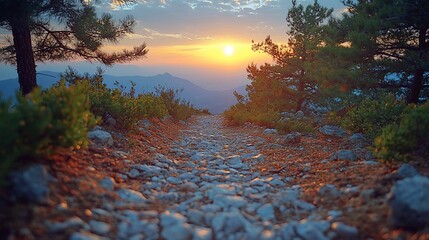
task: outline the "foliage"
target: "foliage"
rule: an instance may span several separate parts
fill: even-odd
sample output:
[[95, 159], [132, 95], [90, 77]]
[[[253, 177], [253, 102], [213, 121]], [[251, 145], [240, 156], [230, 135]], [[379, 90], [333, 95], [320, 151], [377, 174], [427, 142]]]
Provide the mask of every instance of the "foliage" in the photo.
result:
[[405, 107], [405, 103], [403, 101], [399, 100], [392, 94], [386, 94], [388, 95], [373, 99], [368, 97], [354, 104], [349, 108], [344, 117], [340, 119], [341, 125], [352, 132], [360, 132], [364, 133], [373, 139], [381, 133], [382, 128], [390, 124], [393, 124], [398, 122]]
[[60, 82], [57, 86], [51, 88], [43, 93], [40, 89], [35, 89], [32, 93], [25, 98], [17, 93], [17, 102], [13, 107], [11, 100], [7, 101], [1, 100], [0, 105], [0, 131], [3, 137], [0, 140], [0, 175], [5, 173], [19, 161], [37, 158], [50, 154], [59, 148], [64, 148], [79, 149], [88, 145], [87, 136], [88, 129], [92, 128], [98, 121], [89, 110], [89, 98], [84, 94], [85, 90], [88, 86], [85, 84], [78, 84], [72, 87], [66, 86], [64, 82]]
[[265, 111], [259, 111], [258, 109], [249, 107], [248, 105], [238, 103], [238, 104], [231, 106], [231, 108], [224, 112], [224, 115], [228, 124], [233, 125], [241, 125], [247, 122], [251, 122], [265, 127], [274, 128], [276, 124], [280, 118], [280, 114], [272, 109], [268, 109]]
[[130, 84], [133, 85], [129, 91], [118, 83], [115, 84], [117, 88], [111, 89], [106, 86], [103, 82], [102, 71], [100, 70], [94, 75], [92, 76], [88, 74], [80, 75], [73, 69], [69, 69], [66, 73], [62, 75], [63, 79], [71, 84], [82, 83], [87, 83], [89, 87], [86, 91], [89, 97], [91, 105], [91, 112], [96, 115], [104, 118], [113, 117], [116, 121], [116, 126], [121, 129], [127, 130], [131, 130], [135, 128], [138, 121], [145, 118], [150, 118], [152, 117], [161, 118], [167, 115], [168, 111], [162, 99], [154, 94], [145, 94], [135, 95], [134, 83]]
[[[99, 1], [53, 0], [34, 1], [26, 0], [1, 0], [0, 5], [0, 27], [12, 32], [13, 39], [8, 39], [9, 44], [0, 47], [0, 61], [17, 65], [20, 84], [24, 94], [29, 93], [36, 85], [35, 61], [64, 61], [78, 58], [93, 61], [99, 61], [108, 66], [118, 62], [127, 62], [146, 55], [147, 51], [145, 43], [139, 45], [130, 50], [125, 49], [120, 52], [105, 52], [102, 48], [106, 42], [117, 43], [118, 39], [130, 34], [135, 23], [131, 16], [127, 16], [116, 23], [111, 14], [98, 14], [93, 3]], [[114, 0], [111, 4], [122, 4], [134, 1], [132, 0]]]
[[289, 37], [287, 45], [279, 45], [273, 42], [269, 35], [264, 42], [253, 44], [253, 50], [263, 52], [269, 54], [275, 62], [275, 64], [266, 64], [258, 68], [254, 63], [248, 67], [248, 77], [252, 82], [249, 88], [249, 100], [257, 102], [267, 98], [270, 100], [261, 103], [271, 102], [277, 105], [275, 108], [281, 108], [285, 111], [293, 110], [298, 112], [307, 101], [314, 97], [319, 90], [318, 84], [314, 76], [310, 74], [313, 62], [317, 61], [317, 54], [323, 45], [323, 23], [331, 15], [333, 10], [321, 6], [317, 1], [305, 7], [293, 0], [291, 9], [289, 9], [286, 20], [289, 28], [288, 35]]
[[412, 153], [416, 151], [426, 152], [426, 157], [429, 150], [429, 103], [416, 107], [409, 107], [401, 119], [400, 124], [390, 125], [384, 128], [380, 136], [376, 138], [374, 150], [376, 156], [381, 159], [387, 162], [398, 161], [405, 161], [410, 160]]
[[91, 110], [94, 114], [105, 118], [112, 117], [116, 120], [116, 127], [126, 130], [131, 130], [135, 128], [138, 121], [147, 118], [162, 118], [168, 115], [178, 120], [184, 120], [195, 114], [200, 114], [209, 113], [208, 110], [199, 110], [194, 108], [190, 103], [179, 98], [180, 91], [158, 87], [155, 93], [142, 94], [136, 95], [135, 88], [135, 83], [131, 82], [131, 88], [128, 90], [117, 82], [115, 83], [116, 88], [112, 89], [108, 88], [103, 82], [102, 71], [98, 70], [96, 74], [92, 76], [88, 74], [81, 75], [71, 68], [61, 76], [66, 81], [71, 84], [75, 84], [81, 82], [88, 82], [89, 86], [87, 93], [89, 96], [91, 104]]
[[225, 112], [225, 116], [228, 121], [235, 124], [247, 122], [253, 122], [268, 127], [277, 127], [283, 131], [288, 131], [294, 129], [307, 129], [308, 124], [298, 123], [279, 124], [279, 112], [301, 110], [307, 101], [314, 98], [318, 90], [318, 85], [313, 76], [309, 73], [311, 68], [310, 64], [317, 60], [316, 56], [323, 43], [323, 22], [332, 14], [332, 10], [321, 6], [317, 1], [305, 7], [292, 0], [293, 4], [287, 15], [287, 24], [290, 29], [288, 33], [289, 39], [287, 44], [283, 45], [274, 43], [269, 35], [263, 43], [253, 43], [252, 50], [269, 54], [274, 59], [274, 64], [266, 64], [259, 66], [252, 64], [247, 67], [248, 78], [252, 83], [246, 87], [248, 94], [247, 98], [237, 94], [235, 94], [239, 103]]
[[328, 48], [323, 49], [328, 53], [326, 60], [337, 66], [334, 70], [332, 76], [338, 73], [353, 72], [353, 81], [347, 81], [351, 84], [355, 82], [363, 89], [386, 89], [395, 90], [397, 94], [406, 90], [407, 100], [411, 104], [428, 98], [427, 89], [429, 65], [429, 52], [428, 37], [429, 24], [427, 20], [429, 8], [426, 0], [409, 1], [405, 0], [343, 0], [348, 10], [341, 19], [331, 19], [329, 26], [329, 37], [326, 41]]
[[169, 115], [175, 119], [180, 120], [185, 120], [195, 114], [201, 114], [208, 113], [208, 110], [198, 110], [192, 106], [192, 104], [188, 101], [184, 100], [179, 97], [181, 90], [167, 89], [164, 87], [160, 86], [156, 88], [156, 92], [166, 107]]
[[303, 133], [303, 132], [307, 133], [314, 132], [314, 123], [312, 119], [308, 118], [304, 118], [302, 119], [291, 119], [287, 121], [279, 121], [276, 125], [276, 129], [281, 133], [299, 132]]

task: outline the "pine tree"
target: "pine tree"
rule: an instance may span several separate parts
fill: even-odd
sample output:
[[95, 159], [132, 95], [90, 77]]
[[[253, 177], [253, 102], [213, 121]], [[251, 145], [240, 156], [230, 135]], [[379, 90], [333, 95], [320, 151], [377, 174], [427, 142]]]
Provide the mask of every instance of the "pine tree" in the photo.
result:
[[[119, 62], [126, 62], [144, 56], [147, 52], [145, 42], [131, 50], [125, 50], [121, 52], [109, 53], [100, 50], [104, 43], [109, 42], [115, 43], [120, 38], [131, 32], [135, 22], [131, 17], [127, 17], [118, 23], [114, 21], [111, 15], [107, 14], [98, 17], [94, 7], [89, 0], [0, 0], [0, 27], [11, 31], [12, 38], [8, 40], [10, 45], [0, 48], [0, 60], [10, 64], [16, 64], [22, 94], [28, 94], [37, 86], [36, 77], [36, 61], [42, 62], [47, 61], [63, 61], [80, 58], [90, 61], [98, 61], [108, 65]], [[114, 1], [126, 4], [128, 0]]]
[[[334, 51], [347, 52], [342, 59], [349, 62], [348, 70], [354, 71], [356, 76], [355, 80], [360, 81], [360, 86], [364, 89], [390, 89], [399, 92], [406, 89], [408, 103], [417, 103], [421, 97], [428, 98], [427, 94], [429, 63], [429, 12], [429, 5], [426, 0], [361, 0], [357, 1], [345, 0], [344, 3], [348, 9], [341, 20], [331, 20], [330, 25], [337, 45]], [[354, 65], [349, 61], [353, 59]]]
[[[315, 0], [314, 3], [307, 6], [298, 5], [296, 0], [292, 0], [292, 7], [289, 11], [286, 19], [287, 24], [290, 29], [287, 33], [289, 37], [287, 44], [281, 45], [275, 44], [269, 36], [261, 43], [257, 43], [253, 45], [253, 50], [264, 52], [270, 55], [276, 64], [265, 64], [258, 69], [254, 64], [248, 67], [249, 77], [253, 84], [250, 87], [249, 97], [250, 101], [257, 100], [257, 95], [272, 95], [272, 101], [279, 103], [283, 107], [276, 107], [276, 110], [288, 110], [293, 109], [297, 111], [301, 110], [305, 101], [309, 99], [318, 92], [318, 84], [309, 72], [312, 62], [316, 61], [316, 57], [319, 50], [323, 43], [323, 28], [321, 27], [326, 19], [332, 14], [333, 10], [322, 6]], [[264, 85], [266, 89], [259, 87]], [[265, 99], [265, 103], [270, 102]]]

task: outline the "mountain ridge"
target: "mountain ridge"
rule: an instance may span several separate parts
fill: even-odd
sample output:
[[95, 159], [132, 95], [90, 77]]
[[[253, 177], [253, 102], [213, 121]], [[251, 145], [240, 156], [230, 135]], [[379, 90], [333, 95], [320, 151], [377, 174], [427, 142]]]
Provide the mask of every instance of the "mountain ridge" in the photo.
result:
[[[245, 86], [243, 86], [228, 90], [208, 90], [186, 79], [175, 76], [167, 72], [151, 76], [116, 76], [105, 74], [103, 74], [104, 83], [110, 88], [117, 88], [114, 82], [117, 82], [127, 90], [131, 88], [131, 82], [136, 83], [135, 87], [136, 93], [146, 93], [155, 92], [155, 90], [158, 86], [168, 88], [183, 90], [180, 94], [180, 97], [188, 101], [196, 107], [199, 108], [207, 108], [211, 112], [215, 114], [223, 112], [237, 102], [232, 92], [236, 91], [241, 94], [246, 94]], [[37, 76], [37, 80], [40, 87], [44, 89], [50, 87], [60, 79], [60, 73], [49, 71], [40, 71]], [[16, 78], [11, 78], [9, 79], [0, 80], [0, 92], [3, 98], [7, 98], [12, 97], [19, 88], [18, 79]]]

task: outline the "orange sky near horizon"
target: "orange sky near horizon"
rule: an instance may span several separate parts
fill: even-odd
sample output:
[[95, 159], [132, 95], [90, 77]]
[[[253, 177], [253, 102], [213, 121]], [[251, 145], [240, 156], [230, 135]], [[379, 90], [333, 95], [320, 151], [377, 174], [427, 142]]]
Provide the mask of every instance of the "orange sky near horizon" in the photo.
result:
[[[272, 59], [269, 55], [251, 51], [252, 41], [262, 42], [269, 34], [275, 43], [283, 44], [287, 42], [287, 34], [288, 28], [285, 20], [288, 10], [291, 6], [291, 0], [146, 0], [139, 0], [132, 4], [125, 6], [120, 6], [107, 0], [94, 2], [98, 13], [111, 13], [114, 19], [118, 20], [130, 15], [135, 19], [134, 32], [119, 40], [117, 44], [106, 42], [103, 49], [110, 51], [118, 51], [131, 48], [145, 42], [149, 51], [146, 57], [129, 63], [115, 65], [111, 67], [105, 67], [99, 63], [89, 64], [81, 59], [64, 63], [38, 63], [38, 70], [63, 72], [68, 65], [82, 71], [90, 71], [97, 66], [101, 66], [107, 74], [125, 76], [135, 74], [146, 76], [160, 74], [166, 72], [179, 77], [187, 79], [205, 88], [212, 89], [229, 89], [248, 84], [246, 69], [249, 64], [254, 63], [258, 64], [271, 63]], [[342, 13], [343, 7], [340, 0], [319, 0], [320, 4], [329, 7], [333, 7], [337, 16]], [[2, 67], [9, 72], [4, 71], [0, 72], [0, 79], [12, 78], [13, 67]], [[232, 46], [233, 54], [229, 55], [225, 54], [225, 46]], [[10, 33], [6, 31], [0, 31], [0, 39], [5, 39]], [[299, 4], [310, 4], [315, 0], [299, 0]], [[128, 69], [122, 65], [131, 65]], [[0, 45], [6, 41], [0, 40]]]

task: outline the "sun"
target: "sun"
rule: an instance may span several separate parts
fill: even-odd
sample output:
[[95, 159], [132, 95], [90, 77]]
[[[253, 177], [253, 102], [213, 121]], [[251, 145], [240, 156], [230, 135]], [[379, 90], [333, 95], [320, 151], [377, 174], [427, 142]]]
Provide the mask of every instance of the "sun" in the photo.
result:
[[231, 56], [233, 55], [235, 50], [233, 46], [229, 45], [225, 45], [223, 50], [225, 55], [227, 56]]

